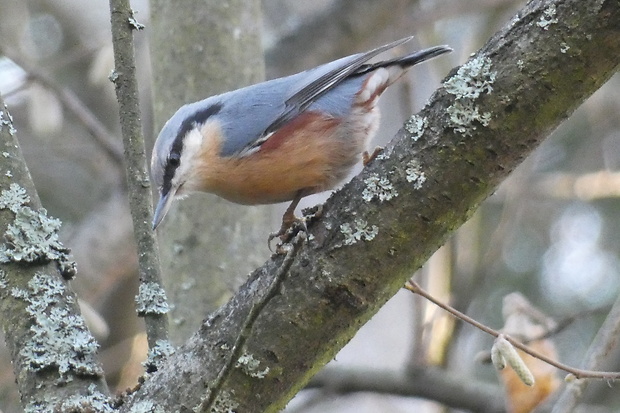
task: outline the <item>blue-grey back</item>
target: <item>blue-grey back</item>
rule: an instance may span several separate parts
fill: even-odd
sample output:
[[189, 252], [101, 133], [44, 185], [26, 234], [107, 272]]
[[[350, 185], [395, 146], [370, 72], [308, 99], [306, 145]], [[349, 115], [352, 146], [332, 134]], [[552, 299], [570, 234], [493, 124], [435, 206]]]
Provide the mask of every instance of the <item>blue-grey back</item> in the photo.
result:
[[[268, 81], [212, 97], [191, 105], [208, 105], [222, 103], [222, 108], [216, 116], [226, 140], [223, 145], [221, 156], [231, 156], [241, 151], [263, 136], [267, 128], [285, 111], [285, 101], [301, 89], [335, 67], [345, 65], [357, 55], [353, 55], [318, 67], [301, 73]], [[348, 78], [320, 97], [309, 106], [307, 110], [323, 112], [334, 117], [343, 117], [348, 115], [355, 94], [361, 86], [363, 76]]]

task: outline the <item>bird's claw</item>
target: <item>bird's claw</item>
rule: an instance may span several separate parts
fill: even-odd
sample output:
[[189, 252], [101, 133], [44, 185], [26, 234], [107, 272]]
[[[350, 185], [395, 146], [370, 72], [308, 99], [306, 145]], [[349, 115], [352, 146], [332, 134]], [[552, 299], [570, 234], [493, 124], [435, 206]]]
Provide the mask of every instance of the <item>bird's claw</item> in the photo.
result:
[[[286, 254], [285, 244], [289, 243], [300, 231], [307, 232], [306, 218], [293, 217], [291, 220], [283, 220], [282, 225], [279, 231], [270, 233], [268, 239], [268, 246], [271, 251], [279, 255]], [[271, 241], [277, 237], [281, 238], [280, 241], [276, 246], [274, 251], [271, 247]]]

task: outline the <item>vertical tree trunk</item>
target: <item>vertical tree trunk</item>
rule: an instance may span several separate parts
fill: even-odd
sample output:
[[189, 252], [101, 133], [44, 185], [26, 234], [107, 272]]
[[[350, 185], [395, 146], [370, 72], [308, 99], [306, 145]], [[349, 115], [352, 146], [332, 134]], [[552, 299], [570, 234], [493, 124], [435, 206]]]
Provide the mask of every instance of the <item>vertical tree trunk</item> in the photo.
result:
[[[150, 45], [153, 76], [155, 130], [159, 131], [164, 123], [181, 105], [263, 80], [264, 66], [260, 32], [261, 22], [260, 0], [247, 1], [237, 0], [222, 2], [217, 0], [172, 2], [164, 0], [153, 0], [151, 4], [152, 26], [150, 30]], [[198, 194], [176, 204], [158, 230], [164, 277], [168, 295], [173, 308], [171, 315], [171, 340], [177, 344], [198, 328], [200, 322], [210, 312], [228, 299], [232, 290], [250, 271], [265, 260], [268, 255], [266, 240], [270, 229], [268, 208], [238, 206], [211, 195]]]

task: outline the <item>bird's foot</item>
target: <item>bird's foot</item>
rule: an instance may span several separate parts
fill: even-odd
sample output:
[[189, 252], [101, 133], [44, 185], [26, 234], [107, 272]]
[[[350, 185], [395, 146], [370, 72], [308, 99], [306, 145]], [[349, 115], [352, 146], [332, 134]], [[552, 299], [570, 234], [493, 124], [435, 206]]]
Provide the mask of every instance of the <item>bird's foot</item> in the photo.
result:
[[[304, 215], [300, 218], [293, 215], [284, 215], [281, 227], [277, 232], [271, 233], [268, 238], [268, 243], [269, 249], [279, 255], [286, 254], [287, 248], [284, 246], [289, 243], [301, 232], [307, 232], [307, 224], [312, 221], [319, 218], [322, 214], [323, 209], [323, 205], [319, 205], [306, 209], [302, 211]], [[281, 239], [276, 246], [274, 251], [271, 247], [271, 241], [277, 237]]]
[[[299, 218], [293, 215], [292, 217], [285, 217], [282, 222], [281, 228], [276, 232], [269, 233], [268, 242], [269, 249], [279, 255], [285, 254], [286, 252], [284, 245], [288, 243], [301, 231], [306, 232], [307, 228], [305, 218]], [[280, 240], [276, 246], [274, 251], [271, 246], [271, 241], [276, 238], [277, 236]]]

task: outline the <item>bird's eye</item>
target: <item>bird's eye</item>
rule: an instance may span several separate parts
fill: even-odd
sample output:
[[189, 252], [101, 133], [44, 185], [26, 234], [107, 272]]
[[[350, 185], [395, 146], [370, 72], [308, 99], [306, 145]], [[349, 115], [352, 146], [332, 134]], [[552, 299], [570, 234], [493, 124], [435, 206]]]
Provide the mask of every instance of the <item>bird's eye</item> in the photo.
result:
[[168, 164], [173, 167], [178, 167], [180, 163], [180, 156], [177, 154], [171, 154], [168, 159]]

